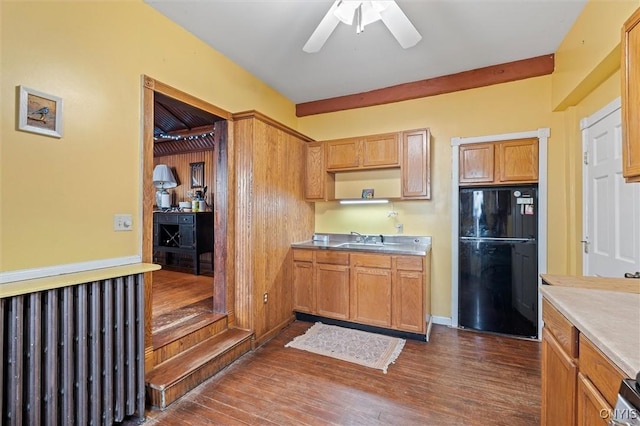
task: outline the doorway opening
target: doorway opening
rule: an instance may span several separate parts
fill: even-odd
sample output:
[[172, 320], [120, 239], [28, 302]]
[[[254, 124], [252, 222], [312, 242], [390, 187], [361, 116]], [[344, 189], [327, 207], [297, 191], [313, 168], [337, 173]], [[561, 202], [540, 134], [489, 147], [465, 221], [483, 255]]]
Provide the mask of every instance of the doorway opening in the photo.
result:
[[[163, 269], [152, 274], [147, 290], [145, 335], [146, 347], [156, 348], [207, 321], [218, 319], [227, 312], [226, 301], [227, 277], [231, 276], [225, 265], [228, 236], [227, 145], [230, 113], [144, 75], [143, 88], [143, 262], [163, 264]], [[172, 185], [158, 184], [153, 178], [155, 167], [162, 164], [168, 166], [175, 181]], [[156, 198], [156, 189], [168, 191], [169, 206], [163, 202], [159, 207]], [[197, 212], [193, 201], [199, 201]]]

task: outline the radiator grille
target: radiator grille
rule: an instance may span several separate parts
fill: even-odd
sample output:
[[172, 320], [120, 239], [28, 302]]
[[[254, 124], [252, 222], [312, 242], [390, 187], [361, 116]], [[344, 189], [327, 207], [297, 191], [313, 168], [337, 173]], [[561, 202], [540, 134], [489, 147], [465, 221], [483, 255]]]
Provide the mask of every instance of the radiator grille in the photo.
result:
[[144, 377], [144, 293], [143, 273], [122, 277], [0, 299], [0, 361], [0, 385], [2, 391], [0, 397], [1, 425], [108, 425], [134, 415], [144, 419], [145, 396]]

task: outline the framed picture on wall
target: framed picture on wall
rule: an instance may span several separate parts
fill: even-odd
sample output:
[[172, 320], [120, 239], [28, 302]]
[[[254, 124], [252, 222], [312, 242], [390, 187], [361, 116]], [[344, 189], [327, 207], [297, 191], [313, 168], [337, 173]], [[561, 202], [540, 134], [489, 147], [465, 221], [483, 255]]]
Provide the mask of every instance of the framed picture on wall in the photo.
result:
[[369, 199], [374, 197], [374, 189], [363, 189], [362, 192], [362, 198], [364, 198]]
[[62, 98], [22, 86], [18, 86], [19, 94], [18, 129], [22, 131], [30, 132], [58, 138], [62, 138]]
[[190, 188], [200, 188], [204, 186], [204, 162], [198, 162], [196, 163], [190, 163], [190, 167], [191, 183]]

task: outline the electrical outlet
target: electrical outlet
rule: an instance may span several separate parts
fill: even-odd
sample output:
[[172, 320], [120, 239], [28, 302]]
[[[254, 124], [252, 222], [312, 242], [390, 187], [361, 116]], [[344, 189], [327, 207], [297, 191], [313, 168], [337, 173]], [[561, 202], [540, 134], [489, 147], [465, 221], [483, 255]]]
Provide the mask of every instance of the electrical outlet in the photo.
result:
[[403, 224], [397, 224], [395, 225], [396, 229], [396, 233], [398, 234], [402, 234], [403, 232]]
[[114, 217], [114, 231], [132, 231], [132, 214], [115, 214]]
[[268, 294], [266, 291], [263, 296], [263, 302], [265, 305], [268, 301]]

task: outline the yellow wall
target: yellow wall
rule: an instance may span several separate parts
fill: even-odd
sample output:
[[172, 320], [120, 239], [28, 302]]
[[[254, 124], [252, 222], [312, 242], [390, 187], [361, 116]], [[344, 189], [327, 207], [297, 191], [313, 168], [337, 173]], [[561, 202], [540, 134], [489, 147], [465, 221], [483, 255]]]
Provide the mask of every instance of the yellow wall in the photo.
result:
[[[128, 256], [139, 255], [141, 190], [148, 191], [154, 188], [141, 188], [141, 75], [145, 74], [231, 112], [256, 109], [285, 124], [295, 128], [294, 105], [286, 99], [141, 1], [101, 2], [1, 2], [1, 97], [0, 254], [0, 272]], [[16, 130], [16, 88], [19, 84], [63, 98], [63, 138], [57, 139]], [[113, 216], [116, 212], [134, 214], [134, 232], [113, 232]]]
[[555, 57], [555, 69], [553, 75], [552, 109], [557, 110], [563, 110], [578, 103], [603, 81], [619, 68], [620, 60], [619, 44], [621, 37], [621, 27], [624, 22], [640, 4], [639, 0], [591, 0], [586, 5], [578, 19], [557, 49]]

